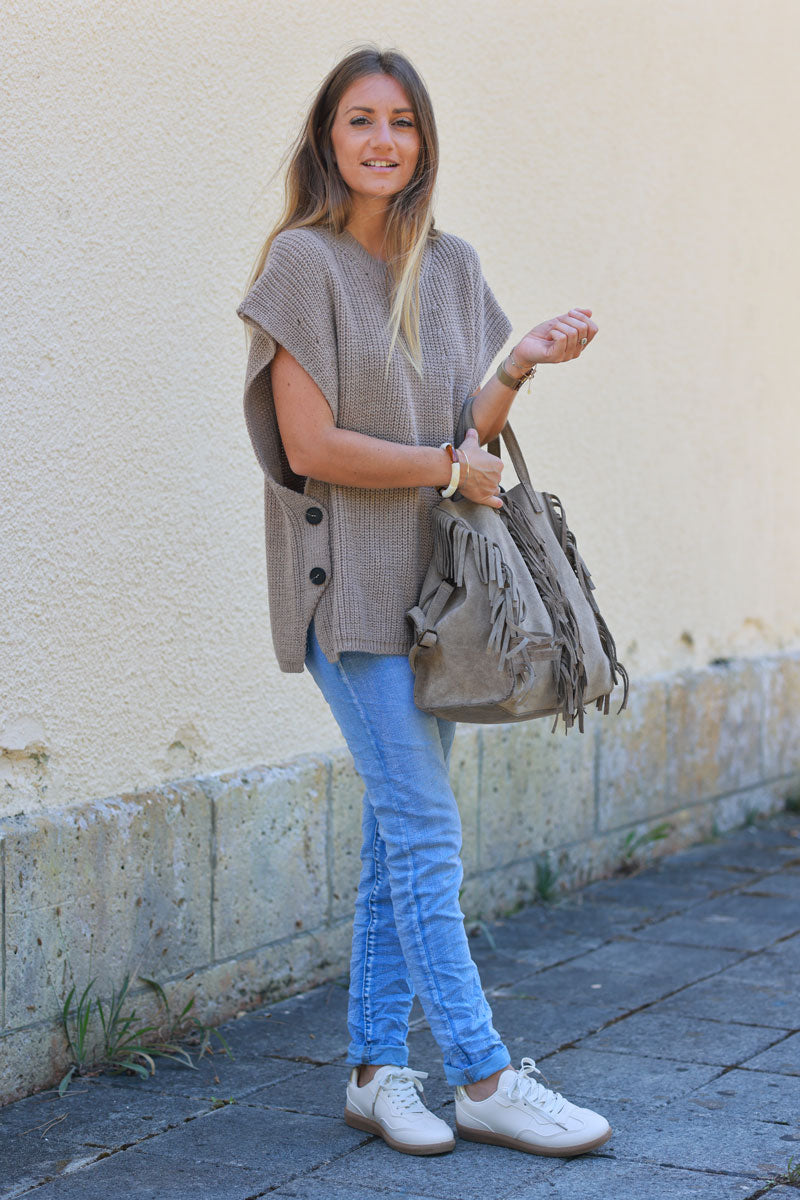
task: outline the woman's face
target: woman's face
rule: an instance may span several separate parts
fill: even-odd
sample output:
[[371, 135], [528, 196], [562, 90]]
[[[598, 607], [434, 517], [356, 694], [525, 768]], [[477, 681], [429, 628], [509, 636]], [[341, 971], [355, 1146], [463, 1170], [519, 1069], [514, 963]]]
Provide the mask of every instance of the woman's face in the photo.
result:
[[[371, 74], [355, 81], [341, 96], [331, 132], [333, 150], [338, 169], [354, 196], [369, 198], [388, 197], [402, 190], [412, 178], [420, 150], [420, 137], [411, 103], [403, 87], [394, 77], [382, 74]], [[389, 163], [393, 165], [368, 165]]]

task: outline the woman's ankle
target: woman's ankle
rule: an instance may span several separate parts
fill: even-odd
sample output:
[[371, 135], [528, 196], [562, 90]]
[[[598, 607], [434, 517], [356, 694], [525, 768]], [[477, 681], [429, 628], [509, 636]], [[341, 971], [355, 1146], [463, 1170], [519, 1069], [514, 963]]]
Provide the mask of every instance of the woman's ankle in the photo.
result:
[[465, 1085], [465, 1089], [469, 1098], [476, 1101], [479, 1101], [487, 1098], [495, 1092], [502, 1072], [512, 1065], [510, 1061], [506, 1066], [502, 1067], [491, 1075], [480, 1080]]
[[357, 1086], [362, 1087], [371, 1080], [379, 1068], [377, 1064], [360, 1064], [357, 1076]]

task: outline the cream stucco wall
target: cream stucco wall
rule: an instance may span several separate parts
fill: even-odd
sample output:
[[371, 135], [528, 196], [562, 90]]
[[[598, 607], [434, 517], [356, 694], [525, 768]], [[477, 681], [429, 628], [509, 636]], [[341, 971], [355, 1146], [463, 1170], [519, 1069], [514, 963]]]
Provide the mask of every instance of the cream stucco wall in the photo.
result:
[[593, 306], [601, 333], [578, 362], [539, 370], [531, 396], [523, 389], [511, 415], [537, 483], [560, 494], [622, 656], [633, 676], [793, 646], [800, 640], [797, 315], [796, 122], [800, 92], [795, 57], [800, 11], [792, 0], [592, 0], [388, 5], [179, 2], [165, 7], [72, 2], [6, 6], [5, 39], [12, 111], [4, 148], [8, 194], [0, 280], [4, 316], [0, 726], [0, 814], [70, 804], [201, 772], [279, 760], [340, 744], [339, 732], [309, 675], [281, 675], [272, 657], [266, 608], [260, 476], [240, 412], [245, 338], [235, 311], [253, 257], [278, 211], [279, 184], [264, 188], [324, 72], [363, 38], [399, 47], [415, 60], [432, 92], [442, 145], [437, 223], [473, 242], [518, 338], [533, 324], [576, 304]]

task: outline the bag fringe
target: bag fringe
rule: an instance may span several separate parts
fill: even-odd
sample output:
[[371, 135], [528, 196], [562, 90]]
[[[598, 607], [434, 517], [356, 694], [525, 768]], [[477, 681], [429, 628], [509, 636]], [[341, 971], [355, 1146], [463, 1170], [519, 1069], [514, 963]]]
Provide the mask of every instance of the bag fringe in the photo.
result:
[[439, 508], [434, 508], [434, 561], [439, 572], [456, 586], [463, 586], [466, 557], [470, 553], [480, 579], [489, 589], [491, 625], [488, 647], [497, 651], [501, 670], [509, 660], [514, 677], [514, 700], [524, 697], [533, 686], [535, 679], [534, 659], [546, 657], [549, 649], [557, 656], [558, 646], [548, 632], [525, 628], [528, 617], [526, 605], [512, 570], [504, 560], [500, 548], [484, 535], [463, 521]]
[[556, 695], [560, 707], [551, 728], [555, 732], [560, 715], [564, 723], [565, 731], [572, 727], [577, 715], [579, 730], [583, 733], [585, 708], [584, 697], [588, 682], [577, 617], [559, 582], [555, 567], [523, 508], [512, 499], [508, 493], [504, 493], [501, 512], [509, 532], [529, 570], [553, 625], [555, 635], [561, 646], [560, 660], [557, 666]]
[[[552, 527], [592, 609], [595, 618], [602, 647], [609, 661], [613, 681], [615, 685], [618, 681], [618, 673], [623, 682], [623, 699], [617, 714], [627, 707], [629, 684], [628, 672], [618, 658], [614, 639], [600, 611], [593, 594], [595, 587], [585, 563], [578, 550], [574, 534], [567, 525], [564, 507], [558, 496], [552, 493], [542, 493]], [[606, 715], [609, 711], [609, 694], [597, 698], [596, 707]]]

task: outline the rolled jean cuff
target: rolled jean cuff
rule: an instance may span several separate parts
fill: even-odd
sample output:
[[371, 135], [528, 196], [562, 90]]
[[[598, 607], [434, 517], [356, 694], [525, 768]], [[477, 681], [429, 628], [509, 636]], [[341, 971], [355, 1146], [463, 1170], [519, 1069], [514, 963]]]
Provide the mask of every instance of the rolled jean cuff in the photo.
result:
[[510, 1064], [510, 1055], [504, 1047], [499, 1047], [494, 1050], [486, 1058], [463, 1069], [456, 1068], [445, 1062], [444, 1067], [445, 1076], [448, 1084], [452, 1086], [470, 1084], [487, 1077]]
[[357, 1046], [352, 1042], [349, 1047], [346, 1062], [350, 1065], [383, 1065], [390, 1064], [402, 1067], [408, 1065], [409, 1052], [407, 1045], [385, 1045]]

